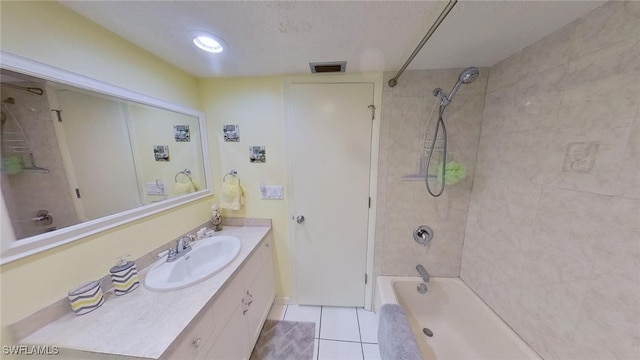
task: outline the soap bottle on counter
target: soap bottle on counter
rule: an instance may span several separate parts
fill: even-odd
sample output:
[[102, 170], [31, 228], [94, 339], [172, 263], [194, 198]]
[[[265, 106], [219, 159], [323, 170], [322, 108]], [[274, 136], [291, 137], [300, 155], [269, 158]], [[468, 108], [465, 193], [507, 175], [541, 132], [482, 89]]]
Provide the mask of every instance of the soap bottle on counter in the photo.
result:
[[124, 258], [128, 256], [123, 256], [119, 258], [117, 265], [110, 269], [110, 274], [114, 289], [114, 293], [117, 295], [124, 295], [134, 290], [140, 286], [140, 282], [137, 269], [133, 261], [128, 261]]

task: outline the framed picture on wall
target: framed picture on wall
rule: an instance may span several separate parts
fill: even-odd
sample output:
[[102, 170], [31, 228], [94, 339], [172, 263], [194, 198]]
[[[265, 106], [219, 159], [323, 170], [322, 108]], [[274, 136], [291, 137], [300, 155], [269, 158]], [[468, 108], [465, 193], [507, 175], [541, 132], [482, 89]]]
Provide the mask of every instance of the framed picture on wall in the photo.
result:
[[223, 125], [224, 141], [227, 142], [238, 142], [240, 141], [239, 134], [239, 126], [237, 125]]
[[169, 153], [169, 149], [168, 145], [154, 145], [154, 157], [156, 161], [161, 161], [166, 162], [170, 161]]
[[266, 151], [264, 146], [251, 146], [250, 149], [250, 162], [253, 163], [265, 163], [266, 161]]
[[178, 142], [190, 142], [190, 134], [189, 125], [175, 125], [174, 128], [174, 133], [175, 141]]

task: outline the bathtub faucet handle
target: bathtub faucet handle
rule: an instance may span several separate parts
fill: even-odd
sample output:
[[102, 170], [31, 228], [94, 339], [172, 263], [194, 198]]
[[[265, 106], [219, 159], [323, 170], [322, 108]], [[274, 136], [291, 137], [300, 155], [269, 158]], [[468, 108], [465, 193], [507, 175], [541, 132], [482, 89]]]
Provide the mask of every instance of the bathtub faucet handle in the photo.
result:
[[428, 283], [430, 279], [430, 276], [424, 266], [420, 264], [416, 266], [416, 269], [418, 273], [419, 273], [425, 283]]

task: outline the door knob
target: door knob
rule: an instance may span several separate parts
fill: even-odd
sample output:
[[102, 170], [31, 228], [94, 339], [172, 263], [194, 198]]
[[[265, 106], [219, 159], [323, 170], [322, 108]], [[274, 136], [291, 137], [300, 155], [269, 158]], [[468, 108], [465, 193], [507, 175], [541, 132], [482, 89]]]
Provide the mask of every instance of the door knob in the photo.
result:
[[300, 215], [296, 217], [296, 222], [299, 224], [303, 223], [305, 220], [304, 216], [302, 215]]

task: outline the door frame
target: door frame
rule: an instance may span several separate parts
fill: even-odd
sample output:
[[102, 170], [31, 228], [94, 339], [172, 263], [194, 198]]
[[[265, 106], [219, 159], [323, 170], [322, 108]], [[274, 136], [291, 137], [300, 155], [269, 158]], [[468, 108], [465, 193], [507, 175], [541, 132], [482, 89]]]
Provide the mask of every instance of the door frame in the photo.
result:
[[[284, 77], [283, 82], [284, 132], [286, 141], [285, 152], [286, 185], [289, 255], [291, 259], [295, 259], [296, 249], [294, 237], [294, 211], [293, 176], [292, 137], [290, 123], [291, 86], [297, 84], [329, 84], [352, 83], [370, 83], [374, 86], [373, 103], [375, 110], [375, 119], [372, 120], [370, 174], [369, 179], [369, 195], [371, 199], [371, 206], [368, 212], [368, 224], [366, 252], [366, 272], [368, 280], [365, 286], [364, 302], [366, 310], [372, 310], [374, 293], [374, 253], [377, 205], [378, 165], [380, 129], [382, 110], [383, 76], [382, 72], [370, 73], [345, 74], [337, 75], [305, 75]], [[295, 261], [290, 261], [291, 297], [291, 303], [297, 304], [297, 272]]]

